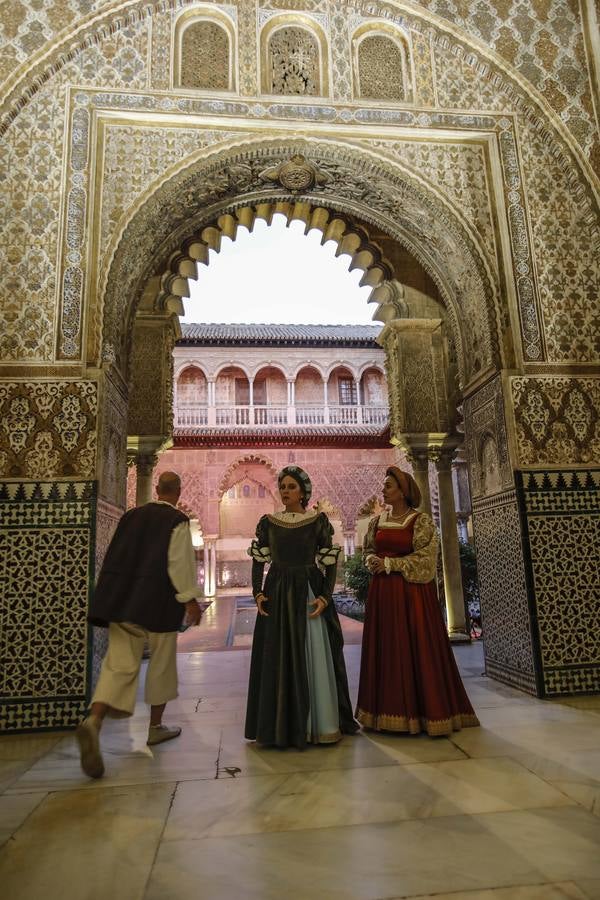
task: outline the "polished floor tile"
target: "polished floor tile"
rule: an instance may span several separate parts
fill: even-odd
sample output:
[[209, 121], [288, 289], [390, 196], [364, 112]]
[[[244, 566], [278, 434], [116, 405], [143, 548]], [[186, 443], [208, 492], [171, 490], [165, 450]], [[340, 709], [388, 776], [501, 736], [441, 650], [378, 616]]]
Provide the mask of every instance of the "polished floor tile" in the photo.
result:
[[[600, 719], [596, 702], [541, 702], [484, 677], [480, 645], [454, 650], [483, 727], [456, 732], [444, 739], [370, 732], [344, 738], [339, 744], [300, 751], [259, 748], [243, 736], [249, 661], [248, 651], [180, 653], [181, 696], [167, 707], [165, 722], [183, 726], [181, 737], [152, 749], [146, 746], [148, 710], [143, 701], [143, 681], [132, 719], [106, 722], [101, 733], [107, 776], [96, 782], [82, 775], [73, 734], [11, 736], [0, 740], [0, 841], [0, 893], [23, 900], [235, 900], [239, 897], [284, 900], [381, 900], [434, 897], [447, 900], [600, 900]], [[360, 646], [345, 648], [353, 699], [358, 682]]]
[[510, 760], [465, 760], [459, 762], [335, 770], [229, 779], [179, 785], [165, 832], [164, 840], [181, 840], [192, 834], [200, 837], [327, 828], [403, 820], [538, 807], [575, 805], [577, 803]]
[[[463, 891], [450, 893], [436, 894], [434, 900], [586, 900], [586, 896], [581, 889], [574, 882], [561, 882], [563, 883], [515, 886], [508, 888], [500, 888], [478, 891]], [[411, 900], [431, 900], [431, 894], [426, 897], [412, 897]]]
[[174, 789], [173, 783], [115, 790], [75, 791], [51, 794], [38, 805], [12, 839], [0, 851], [0, 880], [3, 896], [22, 900], [142, 900], [147, 879], [158, 845]]
[[146, 900], [193, 900], [203, 884], [202, 900], [230, 900], [235, 897], [265, 900], [306, 900], [309, 896], [333, 900], [369, 900], [528, 883], [544, 880], [525, 855], [505, 847], [469, 815], [447, 818], [415, 820], [398, 823], [246, 835], [198, 840], [165, 841], [161, 845], [148, 887]]
[[48, 795], [44, 792], [13, 795], [0, 795], [0, 845], [4, 844], [18, 829], [32, 812], [42, 801]]

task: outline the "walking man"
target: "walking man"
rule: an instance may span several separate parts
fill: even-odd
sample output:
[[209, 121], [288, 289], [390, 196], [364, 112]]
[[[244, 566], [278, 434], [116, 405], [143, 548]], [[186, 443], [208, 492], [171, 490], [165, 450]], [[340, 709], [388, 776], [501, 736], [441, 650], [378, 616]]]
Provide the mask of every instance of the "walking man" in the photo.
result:
[[76, 730], [83, 772], [93, 778], [101, 778], [104, 772], [99, 736], [104, 717], [130, 717], [134, 710], [138, 679], [145, 642], [149, 644], [150, 656], [145, 684], [145, 699], [151, 708], [147, 745], [153, 745], [178, 737], [182, 728], [162, 725], [162, 717], [167, 702], [177, 697], [176, 643], [178, 630], [185, 616], [190, 625], [198, 625], [202, 614], [196, 598], [203, 594], [197, 583], [195, 557], [190, 535], [189, 520], [176, 506], [181, 492], [180, 478], [175, 472], [163, 472], [158, 481], [157, 500], [128, 511], [121, 518], [107, 552], [90, 608], [88, 619], [92, 624], [108, 628], [108, 646], [88, 716]]

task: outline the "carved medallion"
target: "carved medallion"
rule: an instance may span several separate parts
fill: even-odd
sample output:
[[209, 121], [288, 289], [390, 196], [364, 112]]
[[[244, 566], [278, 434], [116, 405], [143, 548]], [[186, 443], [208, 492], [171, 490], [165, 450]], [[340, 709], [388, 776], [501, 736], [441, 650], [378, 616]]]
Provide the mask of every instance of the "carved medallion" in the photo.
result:
[[307, 160], [302, 154], [293, 155], [288, 161], [264, 170], [259, 176], [264, 181], [270, 181], [278, 183], [287, 190], [294, 192], [306, 191], [317, 185], [321, 185], [329, 182], [329, 176], [315, 165]]

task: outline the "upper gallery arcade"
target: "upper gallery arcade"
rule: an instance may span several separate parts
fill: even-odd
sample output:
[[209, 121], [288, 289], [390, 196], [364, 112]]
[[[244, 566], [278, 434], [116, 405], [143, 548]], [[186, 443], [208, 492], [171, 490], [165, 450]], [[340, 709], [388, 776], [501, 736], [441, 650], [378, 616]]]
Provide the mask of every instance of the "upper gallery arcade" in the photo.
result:
[[172, 433], [172, 353], [188, 281], [224, 236], [280, 212], [333, 239], [367, 283], [385, 357], [392, 435], [420, 468], [433, 457], [443, 468], [462, 444], [468, 458], [486, 635], [487, 673], [540, 696], [600, 689], [600, 599], [597, 594], [600, 376], [598, 49], [596, 12], [592, 1], [519, 4], [511, 2], [418, 2], [318, 0], [213, 3], [93, 2], [39, 2], [35, 8], [15, 2], [1, 22], [0, 110], [2, 204], [0, 231], [0, 414], [6, 423], [0, 447], [2, 521], [7, 537], [10, 589], [2, 592], [1, 622], [25, 622], [43, 595], [46, 611], [38, 644], [15, 647], [19, 630], [1, 629], [0, 662], [4, 675], [1, 729], [41, 728], [76, 722], [90, 688], [85, 604], [95, 568], [124, 505], [127, 446], [164, 447]]

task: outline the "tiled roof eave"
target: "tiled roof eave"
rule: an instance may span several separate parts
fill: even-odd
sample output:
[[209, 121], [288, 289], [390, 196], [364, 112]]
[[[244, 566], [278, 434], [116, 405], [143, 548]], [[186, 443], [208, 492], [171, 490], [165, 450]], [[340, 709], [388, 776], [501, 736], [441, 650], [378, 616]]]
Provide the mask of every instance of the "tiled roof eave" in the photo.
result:
[[365, 426], [312, 427], [298, 428], [263, 429], [225, 428], [179, 428], [174, 430], [174, 443], [175, 447], [214, 446], [279, 446], [283, 447], [298, 446], [331, 447], [389, 447], [390, 439], [389, 427], [382, 429]]

